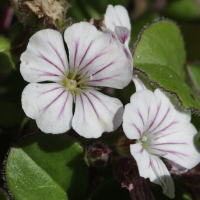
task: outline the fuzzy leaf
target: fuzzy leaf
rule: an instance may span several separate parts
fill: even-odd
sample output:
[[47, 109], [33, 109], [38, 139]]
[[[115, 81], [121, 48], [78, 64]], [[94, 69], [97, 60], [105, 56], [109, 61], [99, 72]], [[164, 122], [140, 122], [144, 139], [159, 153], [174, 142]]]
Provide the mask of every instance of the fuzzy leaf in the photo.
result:
[[15, 198], [19, 200], [36, 200], [40, 199], [45, 200], [69, 200], [84, 199], [85, 191], [87, 184], [87, 167], [83, 160], [83, 149], [79, 144], [67, 138], [57, 135], [47, 135], [41, 134], [39, 135], [35, 135], [21, 140], [13, 147], [11, 149], [9, 153], [6, 165], [6, 179], [8, 187]]
[[180, 104], [186, 108], [191, 110], [196, 111], [200, 110], [200, 102], [197, 95], [194, 92], [184, 80], [184, 72], [185, 54], [184, 45], [181, 34], [177, 26], [173, 22], [166, 20], [162, 20], [153, 23], [143, 30], [141, 35], [136, 45], [133, 59], [134, 63], [135, 71], [144, 74], [149, 81], [172, 95], [176, 97]]
[[167, 20], [163, 20], [151, 24], [143, 31], [136, 45], [136, 48], [134, 54], [134, 63], [136, 68], [139, 64], [159, 64], [163, 66], [167, 66], [175, 72], [180, 76], [182, 76], [183, 68], [185, 62], [186, 56], [186, 54], [184, 48], [184, 44], [180, 31], [176, 25], [172, 22]]

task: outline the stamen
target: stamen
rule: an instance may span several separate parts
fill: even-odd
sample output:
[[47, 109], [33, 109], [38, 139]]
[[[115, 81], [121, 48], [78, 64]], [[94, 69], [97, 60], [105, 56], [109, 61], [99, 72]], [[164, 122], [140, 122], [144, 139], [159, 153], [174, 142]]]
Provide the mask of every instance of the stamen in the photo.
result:
[[78, 70], [76, 67], [72, 77], [70, 78], [73, 79], [76, 77]]

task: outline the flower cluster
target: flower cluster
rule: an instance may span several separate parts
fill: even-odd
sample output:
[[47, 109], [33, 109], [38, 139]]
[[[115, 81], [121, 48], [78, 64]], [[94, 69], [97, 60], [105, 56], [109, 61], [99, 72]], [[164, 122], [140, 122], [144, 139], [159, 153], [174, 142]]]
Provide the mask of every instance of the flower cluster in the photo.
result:
[[[105, 27], [101, 27], [101, 31], [91, 24], [87, 22], [82, 22], [74, 24], [67, 28], [64, 34], [64, 38], [66, 45], [63, 42], [62, 36], [59, 32], [50, 29], [42, 30], [33, 35], [30, 40], [26, 50], [21, 56], [21, 66], [20, 70], [23, 77], [29, 83], [24, 90], [22, 94], [22, 106], [27, 116], [36, 120], [37, 125], [43, 132], [57, 134], [66, 132], [72, 127], [78, 134], [87, 138], [97, 138], [101, 136], [103, 132], [110, 132], [115, 130], [121, 125], [123, 119], [123, 129], [125, 134], [130, 140], [134, 139], [136, 142], [130, 145], [130, 151], [137, 164], [140, 176], [145, 178], [149, 178], [151, 182], [161, 185], [165, 194], [171, 198], [174, 198], [174, 184], [170, 174], [162, 159], [162, 157], [181, 166], [184, 170], [191, 169], [200, 162], [200, 155], [197, 151], [193, 143], [194, 135], [198, 132], [190, 122], [191, 118], [191, 114], [183, 110], [173, 103], [168, 96], [158, 89], [153, 92], [147, 88], [137, 76], [132, 76], [133, 64], [132, 56], [128, 46], [130, 39], [131, 24], [126, 9], [121, 6], [115, 6], [109, 5], [104, 16], [104, 21]], [[109, 87], [117, 89], [122, 89], [129, 84], [132, 78], [136, 87], [136, 92], [131, 97], [131, 102], [125, 106], [125, 112], [121, 101], [115, 98], [106, 96], [98, 91], [102, 87]], [[73, 115], [73, 103], [75, 103], [75, 110]]]

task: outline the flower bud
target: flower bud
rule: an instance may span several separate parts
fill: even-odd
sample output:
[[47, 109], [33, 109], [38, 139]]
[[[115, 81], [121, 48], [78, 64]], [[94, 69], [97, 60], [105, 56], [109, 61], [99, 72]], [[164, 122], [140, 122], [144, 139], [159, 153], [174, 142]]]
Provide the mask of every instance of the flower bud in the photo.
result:
[[111, 149], [108, 148], [105, 144], [99, 143], [95, 143], [87, 150], [84, 158], [87, 165], [92, 166], [99, 167], [103, 167], [108, 164], [111, 159], [111, 153], [112, 155]]

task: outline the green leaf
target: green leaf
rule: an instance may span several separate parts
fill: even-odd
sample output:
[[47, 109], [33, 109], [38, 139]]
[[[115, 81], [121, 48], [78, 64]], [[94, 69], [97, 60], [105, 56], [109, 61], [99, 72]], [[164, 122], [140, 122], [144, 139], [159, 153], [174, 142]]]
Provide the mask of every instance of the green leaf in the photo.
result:
[[8, 196], [5, 192], [5, 190], [4, 192], [1, 188], [0, 191], [0, 199], [3, 200], [9, 200]]
[[167, 66], [155, 64], [140, 64], [139, 67], [140, 71], [138, 72], [145, 72], [146, 76], [146, 78], [150, 80], [149, 81], [153, 83], [176, 98], [179, 102], [183, 104], [183, 106], [189, 109], [196, 110], [193, 108], [196, 108], [200, 110], [200, 104], [197, 96], [192, 89], [188, 86], [186, 82], [183, 81], [181, 77], [177, 75], [174, 71]]
[[35, 135], [21, 140], [10, 150], [7, 161], [6, 168], [6, 180], [8, 187], [15, 198], [19, 200], [71, 200], [84, 199], [85, 192], [87, 184], [87, 167], [83, 160], [83, 149], [79, 144], [69, 139], [59, 135], [42, 134], [38, 135]]
[[176, 25], [172, 22], [167, 20], [164, 20], [153, 23], [145, 29], [143, 31], [136, 45], [136, 49], [134, 53], [134, 62], [135, 66], [141, 64], [157, 64], [165, 66], [167, 66], [174, 71], [179, 75], [182, 77], [184, 62], [185, 64], [186, 54], [184, 49], [184, 45], [180, 31]]
[[187, 75], [189, 79], [191, 85], [195, 92], [200, 96], [200, 65], [198, 64], [192, 64], [188, 63], [186, 67]]
[[172, 0], [168, 5], [165, 13], [168, 17], [180, 20], [191, 20], [198, 19], [200, 16], [200, 10], [194, 0]]
[[136, 45], [133, 59], [135, 68], [134, 70], [145, 75], [146, 78], [152, 83], [158, 87], [162, 88], [164, 91], [168, 92], [172, 95], [186, 108], [191, 110], [196, 111], [200, 110], [200, 102], [197, 95], [194, 92], [184, 80], [184, 71], [185, 55], [184, 44], [180, 32], [178, 28], [174, 23], [167, 20], [157, 21], [158, 22], [153, 23], [143, 30], [141, 35]]
[[13, 69], [14, 69], [15, 65], [13, 61], [13, 59], [9, 50], [10, 50], [10, 41], [6, 38], [5, 37], [0, 35], [0, 64], [1, 62], [0, 69], [0, 74], [5, 74], [9, 72]]
[[15, 127], [20, 124], [20, 123], [22, 119], [22, 111], [17, 107], [13, 104], [3, 100], [0, 100], [0, 126], [4, 128], [10, 129]]

